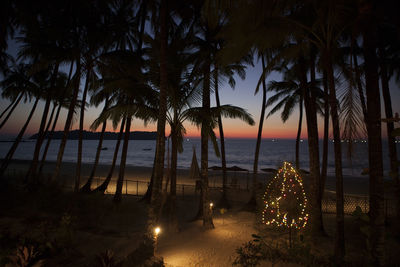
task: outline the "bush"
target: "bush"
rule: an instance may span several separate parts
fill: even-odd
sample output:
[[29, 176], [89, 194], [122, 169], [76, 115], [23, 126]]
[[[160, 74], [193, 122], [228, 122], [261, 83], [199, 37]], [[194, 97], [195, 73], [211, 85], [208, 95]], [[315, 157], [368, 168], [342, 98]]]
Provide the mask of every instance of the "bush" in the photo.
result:
[[236, 250], [237, 256], [234, 261], [233, 265], [254, 267], [259, 265], [263, 261], [268, 261], [274, 264], [278, 262], [287, 263], [294, 263], [301, 264], [305, 266], [327, 266], [331, 265], [329, 259], [315, 256], [311, 252], [311, 247], [302, 242], [295, 242], [293, 246], [289, 247], [285, 244], [280, 244], [276, 242], [268, 242], [263, 238], [257, 235], [253, 235], [253, 241], [248, 242]]

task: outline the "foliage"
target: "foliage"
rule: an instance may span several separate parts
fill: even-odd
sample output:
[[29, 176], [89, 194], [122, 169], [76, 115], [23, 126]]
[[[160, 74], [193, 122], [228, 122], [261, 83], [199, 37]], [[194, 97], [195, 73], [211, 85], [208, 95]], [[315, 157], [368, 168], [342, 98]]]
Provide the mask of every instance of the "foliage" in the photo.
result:
[[295, 263], [307, 266], [330, 266], [329, 259], [317, 256], [311, 253], [311, 247], [300, 240], [300, 242], [296, 242], [294, 246], [290, 247], [285, 244], [274, 243], [273, 241], [269, 242], [262, 237], [258, 235], [253, 234], [253, 240], [246, 243], [241, 247], [236, 250], [237, 256], [232, 265], [243, 266], [257, 266], [264, 261], [269, 261], [273, 265], [278, 262], [283, 263]]
[[154, 242], [154, 240], [150, 240], [149, 241], [147, 237], [145, 237], [143, 242], [139, 245], [139, 247], [128, 255], [124, 264], [124, 266], [153, 267], [163, 267], [164, 265], [163, 259], [154, 256], [154, 248], [152, 242]]
[[113, 251], [109, 250], [107, 250], [103, 252], [96, 256], [96, 265], [94, 266], [103, 267], [122, 267], [123, 263], [123, 261], [119, 261], [115, 256]]
[[27, 266], [36, 267], [41, 267], [43, 263], [43, 261], [38, 259], [39, 257], [39, 253], [35, 247], [31, 246], [22, 246], [18, 247], [14, 255], [10, 257], [10, 259], [12, 266], [21, 267], [29, 267]]

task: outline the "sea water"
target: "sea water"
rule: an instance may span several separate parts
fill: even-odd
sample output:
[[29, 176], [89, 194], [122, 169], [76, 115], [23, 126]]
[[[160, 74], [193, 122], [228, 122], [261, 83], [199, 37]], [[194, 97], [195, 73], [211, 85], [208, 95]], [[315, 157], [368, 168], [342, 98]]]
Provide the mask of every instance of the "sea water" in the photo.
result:
[[[289, 139], [263, 139], [261, 143], [259, 159], [259, 170], [265, 168], [278, 168], [285, 161], [295, 163], [295, 140]], [[242, 168], [252, 171], [254, 159], [256, 139], [228, 139], [225, 140], [227, 166], [230, 167], [235, 165]], [[348, 143], [342, 142], [343, 160], [343, 174], [359, 177], [363, 169], [368, 167], [368, 143], [359, 141], [353, 144], [351, 158], [348, 154]], [[127, 165], [150, 167], [153, 165], [156, 141], [154, 140], [130, 140], [128, 150], [127, 161]], [[194, 148], [200, 166], [200, 138], [185, 138], [183, 144], [183, 152], [178, 155], [178, 168], [190, 168]], [[35, 140], [27, 140], [20, 143], [14, 155], [13, 159], [31, 160], [35, 144]], [[82, 160], [85, 164], [94, 162], [98, 140], [83, 140], [83, 147]], [[104, 140], [100, 158], [100, 164], [111, 164], [112, 162], [116, 140]], [[78, 140], [68, 140], [63, 157], [63, 162], [76, 162], [78, 147]], [[299, 160], [300, 158], [300, 168], [307, 170], [309, 169], [309, 160], [307, 139], [300, 143]], [[52, 140], [47, 157], [47, 161], [56, 161], [60, 140]], [[333, 175], [335, 171], [334, 166], [333, 142], [329, 141], [328, 168], [328, 174]], [[209, 167], [214, 166], [221, 166], [221, 160], [215, 154], [212, 144], [209, 144]], [[4, 158], [13, 142], [0, 142], [0, 158]], [[383, 142], [384, 168], [387, 174], [389, 168], [389, 160], [388, 155], [387, 142]], [[320, 141], [320, 156], [322, 159], [322, 141]], [[118, 165], [122, 147], [122, 141], [121, 144], [117, 163]], [[400, 159], [400, 142], [397, 146]], [[166, 156], [168, 152], [168, 143], [166, 140]]]

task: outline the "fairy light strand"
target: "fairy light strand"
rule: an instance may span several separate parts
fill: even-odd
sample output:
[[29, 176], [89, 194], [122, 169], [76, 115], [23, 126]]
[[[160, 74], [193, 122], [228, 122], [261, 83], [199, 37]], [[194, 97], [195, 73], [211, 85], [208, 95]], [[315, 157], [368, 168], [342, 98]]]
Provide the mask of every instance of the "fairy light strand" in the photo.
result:
[[265, 205], [262, 214], [262, 222], [267, 225], [275, 225], [279, 227], [283, 227], [299, 229], [304, 228], [308, 222], [309, 216], [306, 211], [307, 209], [307, 198], [304, 189], [302, 180], [297, 172], [289, 162], [284, 162], [283, 167], [279, 169], [275, 176], [267, 186], [263, 199]]

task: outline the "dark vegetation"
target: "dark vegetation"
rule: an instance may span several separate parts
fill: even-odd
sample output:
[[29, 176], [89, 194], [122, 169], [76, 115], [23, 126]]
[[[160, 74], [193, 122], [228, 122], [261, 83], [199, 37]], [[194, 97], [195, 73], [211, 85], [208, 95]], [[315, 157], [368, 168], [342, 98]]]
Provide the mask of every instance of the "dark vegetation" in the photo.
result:
[[[135, 266], [134, 262], [145, 261], [147, 257], [136, 251], [142, 237], [140, 233], [145, 230], [146, 220], [145, 204], [137, 202], [137, 198], [127, 198], [124, 202], [117, 206], [112, 203], [111, 196], [100, 194], [76, 194], [64, 191], [56, 185], [49, 184], [34, 192], [27, 192], [13, 182], [2, 188], [0, 196], [0, 266], [8, 263], [12, 266], [32, 266], [40, 261], [43, 266], [113, 266], [111, 265], [101, 265], [98, 261], [114, 262], [115, 266], [120, 262], [125, 266]], [[126, 255], [136, 253], [134, 257], [119, 258], [113, 253], [118, 249], [122, 249]], [[24, 256], [25, 263], [16, 264], [17, 255], [25, 255], [24, 250], [29, 251], [29, 257]], [[123, 247], [118, 248], [117, 239]]]

